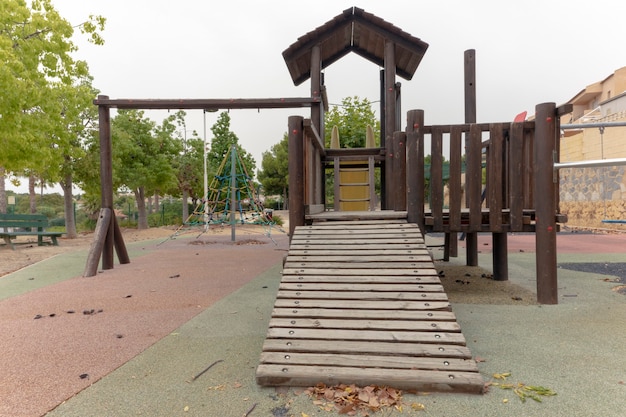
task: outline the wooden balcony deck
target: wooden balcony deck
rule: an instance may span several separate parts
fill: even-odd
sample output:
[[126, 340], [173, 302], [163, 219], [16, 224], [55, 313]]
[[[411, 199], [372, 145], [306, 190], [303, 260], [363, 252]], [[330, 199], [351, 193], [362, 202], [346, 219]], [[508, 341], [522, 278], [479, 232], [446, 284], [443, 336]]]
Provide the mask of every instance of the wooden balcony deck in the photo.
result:
[[283, 275], [256, 375], [258, 385], [313, 386], [321, 382], [328, 384], [386, 385], [401, 389], [473, 393], [483, 393], [484, 382], [469, 351], [417, 225], [407, 224], [405, 218], [374, 219], [366, 216], [357, 220], [348, 213], [343, 213], [339, 220], [332, 219], [296, 228], [284, 266]]

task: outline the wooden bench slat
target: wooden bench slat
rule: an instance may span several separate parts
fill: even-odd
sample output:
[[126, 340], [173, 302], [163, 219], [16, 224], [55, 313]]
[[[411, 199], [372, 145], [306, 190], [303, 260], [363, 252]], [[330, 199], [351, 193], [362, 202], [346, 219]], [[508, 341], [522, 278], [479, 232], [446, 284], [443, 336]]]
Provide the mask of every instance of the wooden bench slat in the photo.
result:
[[[38, 240], [38, 246], [42, 246], [45, 242], [43, 240], [44, 237], [50, 238], [52, 245], [58, 246], [58, 237], [62, 236], [65, 232], [52, 232], [43, 230], [48, 226], [48, 220], [46, 216], [42, 214], [22, 214], [0, 213], [0, 236], [11, 249], [16, 249], [12, 240], [19, 236], [37, 236]], [[13, 230], [9, 231], [8, 229], [17, 229], [27, 229], [25, 230]]]

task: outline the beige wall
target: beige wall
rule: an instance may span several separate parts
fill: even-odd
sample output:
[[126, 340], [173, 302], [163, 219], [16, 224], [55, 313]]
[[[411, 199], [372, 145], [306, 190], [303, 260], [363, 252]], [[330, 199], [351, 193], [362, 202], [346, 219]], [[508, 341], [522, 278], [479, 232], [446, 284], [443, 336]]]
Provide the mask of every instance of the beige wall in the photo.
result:
[[[626, 225], [603, 223], [602, 220], [626, 220], [626, 166], [601, 168], [573, 168], [560, 170], [560, 211], [568, 215], [568, 225], [574, 226], [626, 230]], [[574, 106], [574, 112], [561, 118], [561, 123], [588, 123], [626, 121], [626, 96], [620, 97], [626, 90], [626, 67], [619, 69], [604, 80], [590, 85], [570, 101]], [[561, 139], [561, 162], [566, 162], [620, 158], [626, 158], [626, 127], [607, 127], [602, 133], [599, 128], [586, 128], [579, 131], [567, 130]], [[597, 111], [590, 113], [595, 107], [600, 107]]]

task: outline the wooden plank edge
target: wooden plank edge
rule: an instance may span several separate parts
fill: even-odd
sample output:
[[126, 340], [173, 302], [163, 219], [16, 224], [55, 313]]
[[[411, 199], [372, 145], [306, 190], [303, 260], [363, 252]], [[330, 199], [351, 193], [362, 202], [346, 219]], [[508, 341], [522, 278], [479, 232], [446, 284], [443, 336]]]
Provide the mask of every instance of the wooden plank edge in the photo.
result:
[[334, 367], [316, 367], [298, 366], [266, 365], [260, 364], [257, 369], [256, 374], [257, 385], [266, 386], [313, 386], [320, 382], [330, 385], [345, 384], [355, 384], [359, 386], [376, 385], [393, 387], [399, 389], [432, 392], [449, 392], [479, 394], [484, 393], [484, 381], [480, 373], [427, 371], [423, 370], [346, 368]]

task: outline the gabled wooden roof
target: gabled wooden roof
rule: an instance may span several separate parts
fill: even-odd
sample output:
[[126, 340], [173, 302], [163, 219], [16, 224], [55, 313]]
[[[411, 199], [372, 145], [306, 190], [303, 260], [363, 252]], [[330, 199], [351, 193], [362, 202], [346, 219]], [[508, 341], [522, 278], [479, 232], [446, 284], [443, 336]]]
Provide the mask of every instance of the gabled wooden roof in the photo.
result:
[[412, 78], [428, 47], [428, 44], [374, 15], [356, 7], [346, 10], [328, 22], [301, 37], [282, 53], [295, 85], [299, 85], [311, 77], [311, 51], [314, 46], [320, 44], [321, 50], [322, 70], [350, 52], [354, 52], [379, 66], [384, 68], [384, 46], [386, 40], [392, 40], [396, 45], [395, 57], [397, 74], [408, 81]]

